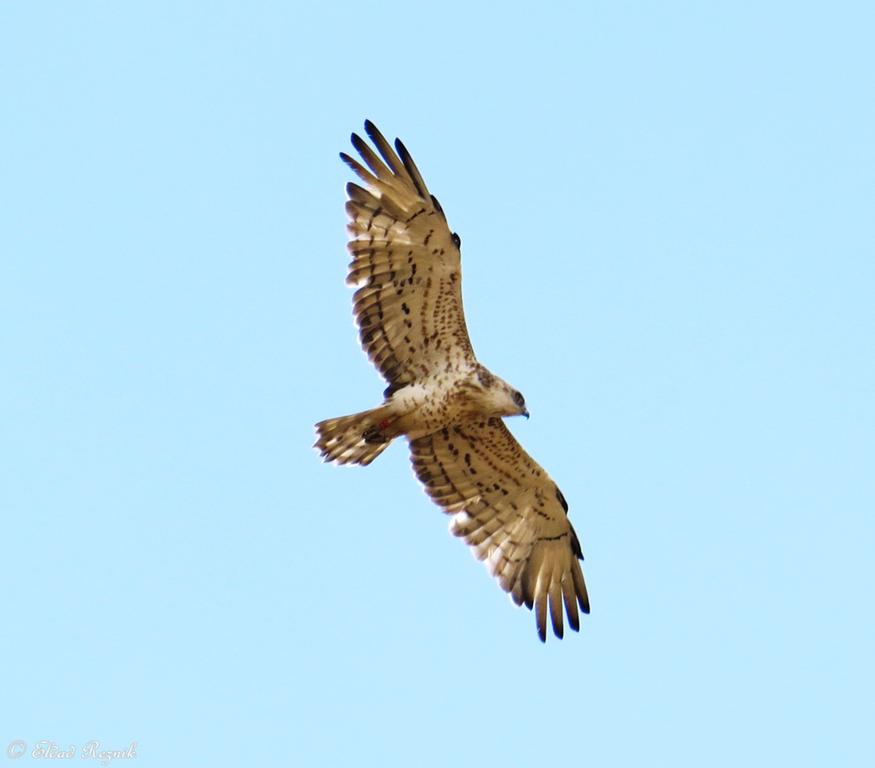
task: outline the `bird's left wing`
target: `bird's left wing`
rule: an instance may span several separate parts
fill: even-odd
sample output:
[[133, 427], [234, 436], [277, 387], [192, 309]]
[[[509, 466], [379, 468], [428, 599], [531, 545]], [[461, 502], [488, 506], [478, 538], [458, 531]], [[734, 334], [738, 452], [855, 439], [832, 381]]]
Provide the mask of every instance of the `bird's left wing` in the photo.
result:
[[369, 120], [364, 126], [377, 151], [356, 134], [350, 137], [364, 164], [344, 153], [340, 155], [365, 184], [347, 184], [351, 262], [347, 282], [359, 287], [354, 296], [354, 312], [364, 350], [389, 384], [387, 394], [450, 366], [471, 368], [476, 362], [466, 327], [461, 297], [461, 262], [459, 237], [448, 228], [445, 215], [436, 198], [430, 194], [408, 151], [398, 139], [393, 147]]
[[545, 642], [548, 604], [556, 637], [563, 637], [563, 602], [571, 629], [579, 630], [578, 605], [584, 613], [589, 613], [589, 601], [580, 562], [582, 555], [579, 542], [567, 515], [567, 505], [555, 482], [522, 448], [499, 418], [476, 418], [410, 442], [413, 467], [431, 498], [453, 516], [451, 531], [465, 540], [515, 602], [535, 609], [538, 634]]

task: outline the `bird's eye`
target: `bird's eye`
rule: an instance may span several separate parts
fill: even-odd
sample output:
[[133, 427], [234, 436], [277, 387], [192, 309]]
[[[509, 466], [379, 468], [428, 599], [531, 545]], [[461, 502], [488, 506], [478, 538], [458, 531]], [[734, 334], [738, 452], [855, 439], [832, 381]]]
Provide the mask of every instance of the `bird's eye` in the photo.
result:
[[519, 391], [514, 391], [513, 396], [513, 400], [516, 405], [521, 408], [523, 407], [525, 403], [524, 399], [522, 395]]

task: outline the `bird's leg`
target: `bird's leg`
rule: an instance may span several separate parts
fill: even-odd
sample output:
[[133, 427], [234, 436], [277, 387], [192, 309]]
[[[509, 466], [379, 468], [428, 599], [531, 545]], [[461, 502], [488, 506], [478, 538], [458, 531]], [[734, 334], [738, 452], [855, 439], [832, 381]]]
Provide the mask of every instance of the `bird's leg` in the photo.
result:
[[394, 420], [390, 418], [385, 418], [376, 423], [368, 427], [362, 434], [364, 441], [371, 444], [388, 442], [395, 436], [388, 434], [388, 429]]

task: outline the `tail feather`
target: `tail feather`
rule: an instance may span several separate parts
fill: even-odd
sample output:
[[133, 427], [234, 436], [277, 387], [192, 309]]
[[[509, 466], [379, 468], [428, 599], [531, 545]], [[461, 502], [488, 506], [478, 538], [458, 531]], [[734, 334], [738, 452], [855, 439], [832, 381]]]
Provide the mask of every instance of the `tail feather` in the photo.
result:
[[364, 465], [370, 464], [389, 444], [392, 438], [382, 434], [379, 424], [389, 416], [386, 405], [370, 410], [346, 416], [324, 420], [316, 424], [317, 440], [314, 446], [319, 450], [324, 460], [341, 464], [354, 463]]

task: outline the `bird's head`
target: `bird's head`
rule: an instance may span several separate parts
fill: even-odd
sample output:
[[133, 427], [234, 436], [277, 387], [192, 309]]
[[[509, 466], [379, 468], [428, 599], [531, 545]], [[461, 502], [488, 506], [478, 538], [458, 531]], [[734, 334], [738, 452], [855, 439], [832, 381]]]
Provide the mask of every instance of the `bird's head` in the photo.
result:
[[478, 366], [476, 374], [470, 381], [470, 385], [477, 394], [473, 396], [478, 401], [483, 413], [495, 416], [508, 416], [523, 415], [528, 418], [529, 414], [526, 408], [525, 401], [521, 393], [502, 379], [490, 372], [482, 366]]
[[522, 394], [517, 390], [502, 380], [499, 386], [500, 391], [498, 394], [498, 404], [501, 409], [500, 415], [507, 416], [522, 415], [529, 419], [529, 413], [526, 407], [525, 400]]
[[514, 404], [518, 409], [517, 413], [524, 416], [527, 420], [529, 417], [529, 413], [527, 409], [523, 395], [518, 390], [514, 390], [512, 396]]

